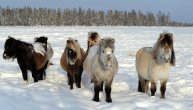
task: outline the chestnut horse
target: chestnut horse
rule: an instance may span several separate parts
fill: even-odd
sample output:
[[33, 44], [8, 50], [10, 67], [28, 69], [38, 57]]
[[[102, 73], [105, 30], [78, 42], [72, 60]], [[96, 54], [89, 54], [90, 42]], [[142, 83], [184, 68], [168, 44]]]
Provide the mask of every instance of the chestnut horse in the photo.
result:
[[81, 77], [83, 69], [83, 62], [85, 58], [86, 53], [84, 51], [80, 46], [77, 40], [75, 40], [71, 38], [66, 41], [66, 46], [61, 58], [60, 63], [62, 68], [67, 72], [68, 80], [68, 85], [70, 85], [70, 89], [73, 89], [73, 83], [75, 82], [77, 87], [80, 88], [81, 88]]

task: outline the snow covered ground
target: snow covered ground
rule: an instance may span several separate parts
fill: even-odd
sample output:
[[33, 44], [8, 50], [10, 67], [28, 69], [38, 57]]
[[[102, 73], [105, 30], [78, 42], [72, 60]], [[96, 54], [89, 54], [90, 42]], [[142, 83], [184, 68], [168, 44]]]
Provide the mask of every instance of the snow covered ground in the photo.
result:
[[[142, 110], [146, 109], [151, 110], [184, 110], [193, 110], [193, 32], [193, 28], [183, 28], [179, 27], [175, 28], [171, 27], [75, 27], [38, 27], [0, 27], [0, 104], [0, 110], [73, 110], [94, 110], [98, 109], [105, 110]], [[97, 31], [103, 37], [114, 37], [116, 41], [116, 48], [115, 53], [119, 63], [119, 70], [117, 75], [115, 76], [112, 87], [112, 103], [105, 103], [105, 93], [101, 93], [100, 96], [101, 102], [97, 103], [92, 101], [93, 95], [93, 85], [83, 85], [81, 89], [76, 88], [70, 91], [67, 82], [66, 72], [64, 72], [60, 66], [59, 61], [68, 37], [72, 37], [77, 39], [82, 47], [86, 50], [87, 37], [88, 31]], [[135, 54], [138, 49], [145, 46], [153, 46], [162, 31], [168, 31], [174, 33], [174, 46], [176, 54], [176, 66], [172, 69], [166, 92], [166, 99], [159, 99], [160, 94], [159, 87], [156, 93], [156, 97], [150, 97], [149, 95], [137, 92], [137, 76], [135, 68]], [[27, 84], [23, 81], [21, 72], [16, 61], [7, 60], [3, 60], [2, 56], [4, 48], [4, 43], [8, 35], [22, 40], [28, 42], [33, 42], [33, 38], [41, 35], [47, 36], [54, 50], [54, 55], [52, 59], [53, 65], [47, 69], [47, 79], [34, 84], [30, 72], [29, 71], [30, 80]], [[87, 79], [83, 76], [82, 80], [86, 83]]]

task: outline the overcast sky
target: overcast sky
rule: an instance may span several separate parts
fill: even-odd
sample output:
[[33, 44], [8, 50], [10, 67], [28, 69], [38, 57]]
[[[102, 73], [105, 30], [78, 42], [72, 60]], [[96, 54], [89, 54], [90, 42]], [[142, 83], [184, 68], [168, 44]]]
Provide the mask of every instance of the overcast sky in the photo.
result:
[[125, 10], [129, 11], [133, 9], [137, 11], [140, 10], [143, 12], [151, 11], [152, 12], [156, 13], [160, 10], [166, 13], [170, 12], [172, 19], [177, 21], [184, 22], [193, 23], [193, 0], [0, 0], [0, 6], [3, 7], [8, 7], [6, 6], [13, 7], [22, 7], [26, 6], [37, 7], [41, 7], [60, 8], [76, 8], [81, 7], [85, 9], [89, 8], [93, 9], [102, 10], [107, 10], [111, 9], [118, 10]]

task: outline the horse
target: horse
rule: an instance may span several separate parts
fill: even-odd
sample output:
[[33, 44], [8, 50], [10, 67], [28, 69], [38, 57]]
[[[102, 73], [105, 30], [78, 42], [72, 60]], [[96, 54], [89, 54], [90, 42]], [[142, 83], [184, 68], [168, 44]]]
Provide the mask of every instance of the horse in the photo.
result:
[[92, 47], [88, 53], [88, 54], [83, 64], [83, 68], [85, 72], [86, 73], [90, 75], [93, 80], [94, 84], [94, 96], [93, 101], [99, 102], [99, 93], [103, 87], [102, 81], [103, 82], [105, 83], [106, 101], [107, 102], [112, 102], [111, 95], [111, 87], [114, 76], [117, 72], [118, 70], [118, 62], [114, 54], [115, 44], [115, 40], [112, 38], [104, 38], [103, 40], [102, 38], [99, 44]]
[[18, 40], [15, 39], [15, 38], [8, 36], [8, 40], [7, 38], [4, 45], [4, 48], [3, 59], [7, 60], [10, 59], [17, 59], [18, 64], [22, 72], [22, 74], [24, 81], [28, 81], [28, 77], [27, 70], [31, 70], [32, 76], [34, 80], [34, 82], [38, 82], [38, 80], [41, 80], [41, 75], [43, 71], [42, 68], [44, 68], [48, 59], [48, 55], [47, 55], [46, 51], [43, 46], [38, 43], [34, 43], [34, 44], [29, 43]]
[[89, 49], [93, 46], [99, 44], [100, 40], [101, 40], [99, 34], [96, 32], [89, 32], [88, 34], [87, 47], [87, 52], [85, 53], [88, 53]]
[[83, 62], [85, 58], [86, 53], [85, 52], [80, 46], [77, 40], [70, 38], [66, 41], [66, 46], [60, 60], [60, 64], [63, 69], [67, 72], [68, 80], [68, 85], [70, 85], [70, 89], [73, 89], [73, 83], [75, 82], [77, 87], [80, 88], [81, 88], [81, 77], [83, 69]]
[[154, 47], [145, 47], [138, 50], [136, 56], [136, 68], [138, 75], [138, 92], [140, 92], [147, 93], [148, 89], [149, 81], [151, 84], [151, 96], [155, 96], [157, 81], [159, 80], [161, 85], [160, 89], [161, 93], [160, 98], [165, 98], [166, 85], [168, 81], [170, 72], [172, 66], [175, 66], [175, 55], [173, 43], [173, 35], [174, 34], [170, 33], [162, 32], [164, 33], [160, 33], [160, 35]]
[[40, 72], [44, 74], [40, 75], [40, 79], [42, 80], [46, 78], [46, 71], [44, 70], [46, 70], [48, 66], [52, 65], [54, 64], [49, 61], [52, 57], [53, 56], [53, 52], [54, 53], [50, 43], [46, 41], [48, 40], [48, 38], [44, 36], [40, 36], [42, 37], [38, 37], [34, 38], [34, 43], [38, 43], [42, 46], [43, 46], [46, 51], [47, 57], [47, 61], [45, 66], [43, 66], [45, 67], [40, 70], [41, 71], [43, 72]]

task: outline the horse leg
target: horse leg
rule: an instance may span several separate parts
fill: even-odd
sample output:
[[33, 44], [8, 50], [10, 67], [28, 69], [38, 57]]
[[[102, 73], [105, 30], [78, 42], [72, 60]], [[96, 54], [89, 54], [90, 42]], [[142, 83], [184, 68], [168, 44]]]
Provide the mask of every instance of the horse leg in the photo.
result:
[[24, 81], [28, 81], [27, 71], [28, 70], [20, 65], [19, 66], [22, 72], [22, 74]]
[[75, 76], [76, 87], [77, 86], [79, 88], [81, 88], [81, 77], [83, 70], [82, 66], [79, 71]]
[[70, 86], [70, 89], [73, 89], [73, 85], [74, 81], [73, 74], [68, 72], [67, 74], [68, 76], [68, 82]]
[[110, 103], [111, 101], [112, 103], [111, 94], [111, 87], [113, 79], [113, 78], [105, 84], [105, 88], [106, 96], [106, 102]]
[[149, 81], [147, 80], [145, 80], [145, 93], [149, 92], [148, 91], [149, 86], [148, 88], [149, 85]]
[[139, 80], [138, 85], [138, 92], [142, 92], [145, 93], [145, 88], [146, 84], [145, 83], [145, 79], [141, 78], [143, 77], [138, 76]]
[[41, 69], [37, 71], [38, 78], [39, 80], [43, 80], [44, 78], [44, 74], [43, 76], [44, 72], [44, 68]]
[[159, 98], [165, 98], [165, 94], [167, 81], [163, 81], [162, 83], [161, 81], [161, 85], [160, 89], [161, 93], [161, 97]]
[[151, 82], [151, 96], [155, 96], [156, 88], [156, 83], [155, 82]]
[[43, 79], [46, 79], [46, 70], [48, 66], [49, 60], [48, 60], [45, 65], [44, 68], [44, 70], [43, 75], [44, 75]]
[[38, 72], [34, 69], [30, 72], [32, 72], [32, 77], [34, 78], [34, 82], [38, 82]]
[[104, 81], [103, 82], [102, 80], [101, 85], [100, 91], [103, 91], [103, 87]]
[[75, 81], [76, 87], [80, 88], [79, 79], [78, 80], [79, 75], [80, 74], [76, 72], [75, 75]]
[[94, 98], [92, 100], [97, 102], [101, 101], [99, 99], [99, 94], [101, 87], [100, 86], [102, 81], [98, 81], [95, 79], [93, 79], [94, 83], [94, 90], [95, 94], [94, 92]]
[[138, 80], [138, 92], [142, 92], [142, 88], [140, 80]]
[[70, 77], [69, 73], [67, 73], [68, 79], [68, 85], [70, 85], [70, 79], [69, 81]]
[[91, 79], [91, 83], [93, 83], [93, 79]]

